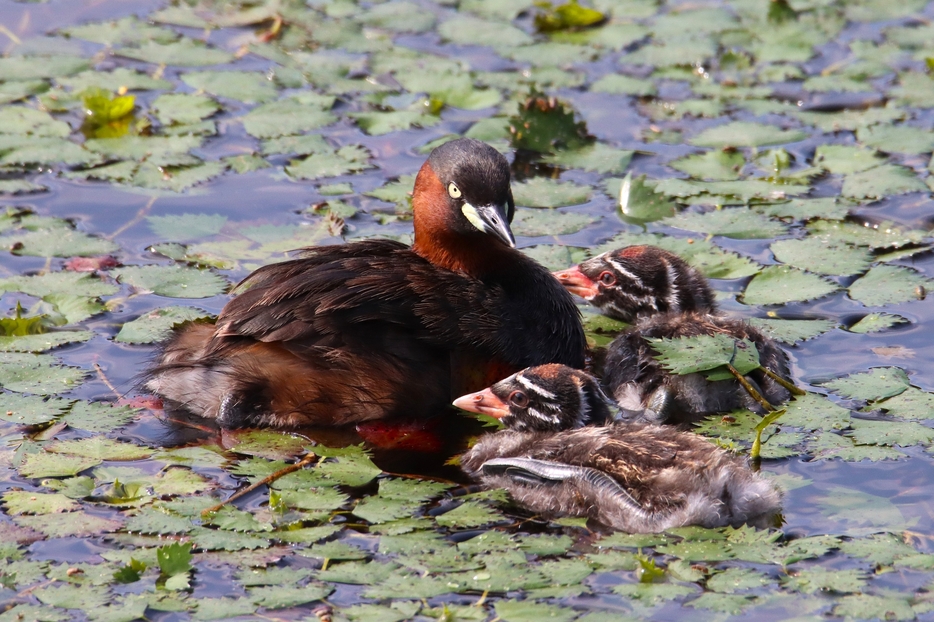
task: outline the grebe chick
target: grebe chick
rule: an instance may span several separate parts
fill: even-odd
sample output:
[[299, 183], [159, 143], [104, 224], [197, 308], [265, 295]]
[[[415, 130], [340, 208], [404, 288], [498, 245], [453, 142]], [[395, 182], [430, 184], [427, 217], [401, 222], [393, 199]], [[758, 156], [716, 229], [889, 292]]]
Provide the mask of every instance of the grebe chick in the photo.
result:
[[566, 516], [585, 517], [614, 528], [635, 533], [660, 531], [686, 525], [713, 527], [750, 523], [765, 527], [780, 509], [780, 492], [770, 483], [749, 469], [744, 461], [697, 435], [671, 427], [617, 422], [604, 425], [584, 425], [603, 421], [608, 405], [595, 379], [587, 373], [552, 363], [523, 370], [483, 390], [457, 399], [455, 405], [468, 411], [485, 413], [501, 419], [508, 428], [483, 437], [460, 458], [463, 470], [488, 488], [505, 488], [520, 506], [550, 518]]
[[[724, 334], [737, 340], [748, 339], [757, 347], [762, 365], [783, 378], [790, 377], [788, 354], [772, 339], [743, 320], [728, 318], [718, 314], [711, 289], [703, 276], [678, 256], [654, 246], [631, 246], [604, 253], [567, 270], [556, 272], [556, 276], [569, 291], [583, 297], [607, 315], [635, 324], [623, 332], [608, 346], [603, 368], [603, 386], [633, 421], [657, 423], [688, 424], [710, 414], [744, 408], [763, 414], [763, 407], [735, 380], [708, 381], [702, 374], [674, 375], [663, 368], [646, 338], [672, 338]], [[789, 390], [759, 370], [747, 374], [746, 379], [773, 406], [790, 398]]]

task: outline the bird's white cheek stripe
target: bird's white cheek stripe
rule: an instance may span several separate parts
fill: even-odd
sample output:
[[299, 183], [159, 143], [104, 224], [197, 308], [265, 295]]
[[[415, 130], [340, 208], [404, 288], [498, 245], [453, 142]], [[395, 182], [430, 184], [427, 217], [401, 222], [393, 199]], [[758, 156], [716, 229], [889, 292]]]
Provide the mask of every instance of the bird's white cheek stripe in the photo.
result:
[[680, 311], [680, 306], [679, 302], [680, 298], [680, 292], [677, 283], [678, 274], [672, 265], [666, 262], [666, 271], [668, 278], [668, 282], [670, 290], [667, 299], [670, 311]]
[[608, 258], [607, 261], [618, 273], [631, 279], [634, 284], [640, 287], [644, 287], [644, 284], [640, 278], [635, 274], [628, 270], [621, 264], [617, 261]]
[[483, 232], [487, 232], [487, 226], [479, 214], [476, 208], [470, 204], [465, 202], [461, 208], [462, 212], [469, 222], [479, 230]]
[[523, 376], [517, 376], [515, 379], [527, 389], [536, 393], [546, 399], [556, 399], [556, 395], [553, 393], [548, 391], [537, 385]]

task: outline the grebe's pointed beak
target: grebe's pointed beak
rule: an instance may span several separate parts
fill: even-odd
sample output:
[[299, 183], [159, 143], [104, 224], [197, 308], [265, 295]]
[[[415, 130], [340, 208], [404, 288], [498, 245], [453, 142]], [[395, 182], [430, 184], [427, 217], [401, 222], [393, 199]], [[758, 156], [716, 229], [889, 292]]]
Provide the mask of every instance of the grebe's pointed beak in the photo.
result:
[[514, 236], [509, 226], [509, 221], [506, 216], [507, 212], [507, 206], [493, 205], [474, 206], [469, 203], [464, 203], [461, 209], [463, 214], [474, 227], [483, 232], [491, 235], [511, 248], [515, 248], [516, 244]]
[[500, 419], [510, 414], [508, 405], [499, 398], [489, 388], [481, 391], [462, 396], [453, 401], [454, 406], [470, 412], [485, 414]]
[[581, 272], [577, 266], [552, 273], [566, 289], [571, 293], [587, 300], [591, 299], [599, 293], [597, 283], [592, 280]]

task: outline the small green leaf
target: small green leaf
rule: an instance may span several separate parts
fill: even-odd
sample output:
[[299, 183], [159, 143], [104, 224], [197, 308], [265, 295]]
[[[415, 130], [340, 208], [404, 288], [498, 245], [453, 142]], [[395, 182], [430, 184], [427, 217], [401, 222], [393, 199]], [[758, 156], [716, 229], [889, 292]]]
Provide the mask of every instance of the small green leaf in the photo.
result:
[[539, 32], [548, 33], [565, 30], [574, 30], [594, 26], [605, 20], [606, 16], [599, 11], [588, 7], [580, 6], [576, 0], [570, 1], [556, 6], [547, 1], [536, 3], [539, 9], [534, 18], [534, 25]]
[[561, 149], [572, 150], [580, 149], [592, 141], [584, 122], [576, 122], [574, 110], [567, 104], [533, 90], [529, 97], [519, 104], [518, 113], [508, 119], [512, 147], [542, 153], [551, 153]]
[[193, 557], [191, 553], [192, 547], [191, 543], [186, 543], [176, 542], [158, 548], [156, 553], [159, 567], [162, 574], [167, 577], [170, 577], [189, 572], [193, 567], [191, 563]]
[[654, 187], [647, 184], [645, 174], [634, 179], [630, 173], [621, 181], [619, 191], [616, 195], [620, 211], [624, 220], [630, 220], [637, 223], [654, 221], [674, 216], [676, 212], [675, 203], [663, 194], [655, 192]]
[[785, 409], [781, 409], [769, 413], [762, 417], [761, 421], [755, 426], [755, 437], [750, 452], [750, 457], [754, 460], [759, 459], [762, 449], [762, 432], [770, 425], [776, 421], [786, 413]]
[[146, 570], [147, 566], [144, 562], [131, 558], [128, 564], [115, 571], [113, 577], [116, 583], [123, 584], [133, 583], [140, 580], [141, 574]]
[[85, 109], [86, 121], [96, 125], [103, 125], [121, 118], [131, 113], [135, 106], [135, 95], [115, 95], [97, 87], [92, 87], [85, 90], [82, 94], [82, 99]]

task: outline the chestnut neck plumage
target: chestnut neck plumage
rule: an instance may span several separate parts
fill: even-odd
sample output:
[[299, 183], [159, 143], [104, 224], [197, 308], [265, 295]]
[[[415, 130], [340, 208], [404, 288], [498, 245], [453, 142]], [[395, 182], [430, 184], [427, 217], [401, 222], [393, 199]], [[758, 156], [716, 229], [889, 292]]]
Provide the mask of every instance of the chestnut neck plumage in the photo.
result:
[[478, 232], [472, 235], [459, 232], [449, 224], [454, 217], [449, 208], [447, 190], [426, 161], [419, 172], [415, 182], [413, 194], [413, 205], [415, 240], [412, 246], [413, 251], [433, 264], [449, 270], [465, 273], [478, 278], [501, 272], [507, 267], [515, 263], [517, 252], [489, 236]]

